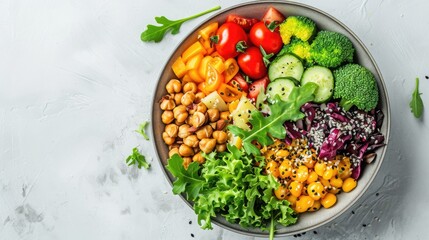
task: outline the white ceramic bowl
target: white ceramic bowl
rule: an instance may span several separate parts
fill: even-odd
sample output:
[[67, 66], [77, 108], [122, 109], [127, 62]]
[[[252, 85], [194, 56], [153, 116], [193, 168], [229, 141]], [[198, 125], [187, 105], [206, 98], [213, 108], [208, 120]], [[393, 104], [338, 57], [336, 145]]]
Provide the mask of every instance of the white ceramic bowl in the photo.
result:
[[[379, 170], [384, 158], [389, 138], [390, 120], [389, 102], [385, 85], [380, 72], [374, 60], [365, 46], [349, 28], [333, 17], [313, 7], [294, 2], [282, 1], [255, 1], [238, 5], [222, 10], [196, 27], [178, 46], [167, 61], [161, 73], [152, 105], [152, 129], [155, 140], [154, 142], [162, 168], [171, 185], [175, 178], [163, 167], [167, 164], [168, 154], [168, 148], [163, 141], [161, 134], [164, 128], [164, 124], [160, 121], [162, 112], [159, 106], [159, 100], [166, 94], [165, 85], [171, 78], [175, 78], [174, 74], [171, 69], [172, 62], [188, 47], [197, 39], [197, 31], [213, 21], [223, 22], [228, 15], [232, 13], [249, 17], [261, 18], [262, 16], [269, 7], [274, 7], [286, 16], [293, 15], [301, 15], [309, 17], [316, 22], [318, 29], [322, 29], [339, 32], [347, 36], [352, 42], [356, 50], [355, 61], [370, 70], [376, 77], [380, 93], [380, 98], [379, 107], [383, 112], [385, 116], [381, 131], [384, 134], [386, 146], [380, 148], [376, 151], [377, 157], [373, 163], [366, 166], [360, 177], [357, 188], [349, 193], [342, 193], [338, 195], [338, 200], [335, 206], [329, 209], [321, 209], [316, 212], [301, 214], [296, 225], [285, 227], [279, 227], [276, 231], [276, 236], [282, 236], [295, 234], [304, 232], [320, 226], [331, 221], [343, 213], [353, 205], [364, 193], [368, 188]], [[240, 233], [253, 236], [267, 237], [269, 233], [258, 229], [247, 229], [242, 227], [237, 224], [232, 224], [228, 222], [222, 217], [218, 216], [212, 222], [224, 228]], [[187, 201], [184, 196], [180, 197], [192, 208], [192, 203]]]

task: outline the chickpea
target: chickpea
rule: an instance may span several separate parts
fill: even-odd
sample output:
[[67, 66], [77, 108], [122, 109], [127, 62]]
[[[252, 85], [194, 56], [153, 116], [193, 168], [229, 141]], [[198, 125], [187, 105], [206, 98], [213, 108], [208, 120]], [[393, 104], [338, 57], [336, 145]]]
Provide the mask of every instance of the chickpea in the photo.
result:
[[195, 94], [192, 92], [187, 92], [184, 94], [183, 95], [181, 99], [181, 103], [186, 106], [190, 105], [191, 104], [192, 104], [195, 99]]
[[173, 110], [176, 106], [176, 105], [173, 99], [168, 98], [164, 98], [161, 103], [160, 106], [161, 109], [164, 110]]
[[168, 124], [172, 122], [173, 122], [174, 118], [174, 116], [173, 112], [168, 110], [169, 111], [164, 111], [161, 116], [162, 121], [164, 124]]
[[228, 121], [221, 119], [217, 121], [216, 124], [216, 129], [219, 130], [223, 130], [226, 126], [228, 123]]
[[207, 112], [207, 108], [205, 104], [201, 102], [197, 104], [197, 106], [196, 111], [198, 112], [205, 113]]
[[172, 79], [167, 83], [166, 88], [167, 92], [171, 94], [177, 93], [181, 91], [182, 85], [181, 87], [181, 82], [179, 80], [175, 79]]
[[174, 137], [170, 137], [166, 132], [163, 132], [162, 137], [164, 141], [167, 145], [171, 145], [174, 144], [175, 140], [175, 138]]
[[213, 128], [211, 126], [207, 125], [206, 125], [196, 132], [197, 138], [201, 140], [202, 139], [206, 138], [210, 138], [211, 137], [213, 132]]
[[214, 139], [204, 138], [199, 142], [199, 146], [201, 150], [202, 151], [207, 154], [211, 152], [212, 152], [216, 145], [216, 140]]
[[188, 157], [194, 155], [194, 152], [192, 148], [184, 144], [180, 145], [179, 149], [179, 153], [181, 156]]
[[196, 83], [192, 82], [187, 82], [183, 87], [183, 91], [184, 93], [191, 92], [195, 94], [196, 92], [197, 94], [197, 87]]
[[183, 139], [192, 134], [191, 133], [189, 130], [190, 126], [187, 124], [186, 124], [179, 126], [179, 128], [178, 137]]
[[199, 140], [196, 135], [191, 135], [183, 139], [184, 144], [188, 145], [187, 146], [195, 148], [196, 147], [199, 145]]
[[191, 162], [192, 164], [192, 158], [188, 157], [184, 157], [183, 160], [183, 165], [186, 170]]
[[200, 127], [205, 124], [206, 120], [205, 114], [204, 114], [200, 112], [195, 112], [189, 120], [189, 124], [196, 128]]
[[172, 148], [169, 152], [169, 157], [171, 157], [175, 154], [179, 154], [179, 148], [175, 147], [176, 148]]
[[169, 124], [165, 126], [165, 130], [164, 130], [168, 135], [168, 136], [173, 138], [177, 137], [178, 133], [178, 131], [179, 127], [175, 124]]
[[199, 162], [197, 163], [203, 164], [205, 162], [205, 158], [202, 156], [201, 152], [198, 152], [198, 153], [194, 155], [192, 159], [194, 162]]
[[176, 105], [180, 105], [182, 102], [182, 100], [181, 100], [184, 94], [182, 93], [175, 93], [173, 98], [174, 98]]
[[220, 113], [220, 119], [221, 119], [229, 121], [230, 119], [230, 112], [228, 111], [224, 111]]
[[218, 144], [220, 145], [216, 145], [216, 151], [218, 152], [222, 152], [226, 151], [227, 147], [226, 144]]
[[196, 96], [195, 102], [197, 103], [201, 102], [201, 98], [202, 100], [206, 95], [202, 92], [198, 92], [197, 94], [196, 92], [195, 98]]
[[185, 105], [180, 105], [173, 109], [174, 118], [180, 123], [185, 122], [185, 121], [188, 117], [188, 113]]
[[213, 138], [216, 139], [216, 140], [218, 144], [222, 144], [226, 142], [228, 138], [228, 136], [226, 132], [217, 130], [213, 132]]
[[209, 118], [210, 122], [214, 122], [218, 121], [220, 117], [220, 113], [218, 109], [214, 108], [210, 109], [207, 110], [207, 111]]

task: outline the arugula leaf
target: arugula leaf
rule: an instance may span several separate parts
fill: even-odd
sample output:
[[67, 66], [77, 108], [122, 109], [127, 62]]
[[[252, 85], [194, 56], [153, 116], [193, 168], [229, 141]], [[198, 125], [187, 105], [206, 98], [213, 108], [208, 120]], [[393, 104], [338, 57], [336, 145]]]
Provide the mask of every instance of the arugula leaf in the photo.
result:
[[137, 148], [136, 146], [134, 149], [133, 147], [133, 151], [131, 155], [127, 157], [126, 162], [128, 166], [135, 165], [137, 165], [140, 170], [142, 166], [143, 167], [147, 169], [150, 168], [150, 164], [148, 163], [147, 162], [145, 156], [141, 154]]
[[186, 170], [183, 165], [183, 160], [178, 154], [174, 154], [168, 161], [168, 165], [166, 167], [172, 174], [177, 179], [173, 183], [173, 193], [176, 194], [187, 193], [187, 199], [192, 200], [196, 199], [202, 187], [204, 186], [205, 182], [203, 178], [199, 176], [198, 172], [200, 168], [199, 164], [197, 162], [193, 162], [189, 164]]
[[189, 20], [194, 19], [201, 16], [220, 9], [220, 5], [210, 9], [192, 16], [177, 20], [171, 20], [165, 17], [166, 16], [155, 17], [156, 22], [162, 26], [156, 26], [151, 24], [147, 25], [147, 29], [141, 34], [141, 40], [145, 42], [153, 41], [156, 42], [160, 42], [169, 30], [173, 35], [179, 33], [180, 28], [183, 23]]
[[283, 125], [285, 121], [291, 120], [294, 121], [301, 119], [305, 116], [300, 110], [302, 105], [313, 100], [314, 98], [314, 93], [318, 86], [314, 83], [308, 83], [298, 88], [294, 88], [290, 94], [290, 101], [283, 101], [277, 100], [274, 104], [269, 106], [271, 114], [267, 117], [264, 117], [262, 113], [258, 111], [253, 111], [251, 114], [251, 119], [248, 121], [252, 124], [252, 129], [247, 131], [238, 127], [233, 125], [229, 125], [228, 128], [234, 135], [239, 136], [242, 140], [244, 149], [255, 156], [260, 155], [260, 150], [251, 142], [256, 141], [265, 146], [273, 143], [272, 137], [280, 139], [284, 139], [286, 135], [286, 130]]
[[420, 118], [422, 115], [424, 106], [421, 97], [420, 98], [421, 93], [419, 93], [419, 78], [416, 78], [416, 84], [415, 89], [412, 95], [412, 98], [409, 104], [412, 112], [416, 118]]
[[147, 121], [143, 121], [145, 122], [141, 123], [138, 130], [135, 131], [139, 133], [145, 138], [143, 139], [149, 140], [149, 138], [147, 134], [146, 133], [146, 128], [149, 124], [149, 122]]

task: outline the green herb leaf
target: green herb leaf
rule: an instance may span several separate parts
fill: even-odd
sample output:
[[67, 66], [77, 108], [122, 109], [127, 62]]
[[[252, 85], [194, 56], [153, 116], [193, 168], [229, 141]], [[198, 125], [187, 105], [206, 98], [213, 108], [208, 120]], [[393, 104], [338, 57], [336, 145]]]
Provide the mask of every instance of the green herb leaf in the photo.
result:
[[415, 89], [412, 95], [412, 98], [409, 105], [410, 105], [411, 111], [414, 115], [416, 118], [420, 118], [422, 115], [424, 106], [421, 97], [420, 98], [421, 93], [419, 93], [419, 78], [416, 78], [416, 84]]
[[159, 24], [161, 24], [161, 26], [150, 25], [152, 24], [147, 25], [147, 29], [141, 34], [141, 40], [145, 42], [153, 41], [156, 42], [160, 42], [168, 31], [171, 31], [171, 34], [175, 34], [179, 33], [180, 28], [182, 24], [183, 23], [189, 20], [194, 19], [201, 16], [220, 9], [222, 7], [218, 6], [217, 6], [213, 8], [192, 16], [185, 18], [177, 20], [171, 20], [165, 17], [166, 16], [155, 17], [155, 21]]
[[204, 186], [205, 182], [203, 178], [199, 176], [198, 172], [200, 168], [199, 164], [197, 162], [193, 162], [187, 166], [186, 170], [183, 165], [183, 160], [178, 154], [174, 154], [168, 161], [168, 165], [166, 167], [176, 179], [173, 184], [173, 193], [176, 194], [187, 193], [187, 199], [192, 200], [196, 199], [202, 187]]
[[133, 165], [137, 165], [140, 170], [142, 166], [143, 167], [147, 169], [151, 166], [149, 165], [151, 164], [147, 163], [145, 156], [142, 155], [137, 148], [136, 146], [134, 149], [133, 147], [133, 151], [131, 155], [127, 157], [126, 162], [127, 165], [129, 166]]
[[149, 140], [149, 138], [147, 134], [146, 133], [146, 128], [149, 124], [149, 122], [147, 121], [143, 121], [145, 122], [141, 123], [138, 130], [135, 131], [139, 133], [145, 138], [143, 139]]
[[284, 102], [284, 101], [277, 100], [274, 104], [269, 106], [271, 112], [268, 117], [264, 117], [262, 113], [258, 111], [252, 111], [250, 122], [252, 126], [251, 130], [247, 131], [236, 126], [231, 125], [227, 127], [233, 134], [240, 137], [243, 142], [243, 146], [247, 153], [253, 154], [254, 156], [260, 155], [260, 150], [251, 142], [256, 141], [265, 146], [269, 145], [273, 143], [272, 137], [280, 139], [284, 139], [286, 135], [286, 128], [283, 126], [284, 122], [289, 120], [294, 121], [301, 119], [305, 116], [300, 110], [302, 105], [313, 100], [314, 98], [314, 93], [318, 86], [313, 83], [308, 83], [298, 88], [294, 88], [291, 93], [288, 101]]

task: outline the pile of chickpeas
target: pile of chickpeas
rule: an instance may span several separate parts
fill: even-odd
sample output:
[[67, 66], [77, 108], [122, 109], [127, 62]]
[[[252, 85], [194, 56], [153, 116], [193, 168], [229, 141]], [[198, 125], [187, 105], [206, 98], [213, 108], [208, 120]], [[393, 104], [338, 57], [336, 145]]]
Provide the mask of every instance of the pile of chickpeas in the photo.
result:
[[322, 206], [325, 208], [330, 208], [336, 203], [337, 199], [336, 194], [342, 192], [351, 192], [357, 185], [357, 181], [351, 177], [352, 171], [350, 158], [342, 155], [337, 155], [334, 160], [327, 161], [321, 160], [317, 157], [315, 149], [310, 148], [305, 139], [294, 139], [290, 145], [280, 141], [276, 141], [273, 145], [260, 149], [267, 161], [265, 169], [267, 173], [276, 177], [281, 184], [274, 192], [278, 199], [287, 199], [291, 204], [293, 209], [298, 213], [318, 211]]
[[206, 96], [203, 92], [199, 92], [196, 83], [192, 82], [182, 82], [176, 79], [171, 79], [166, 86], [168, 94], [163, 97], [160, 102], [160, 107], [163, 111], [161, 118], [165, 126], [164, 132], [161, 134], [164, 141], [169, 147], [169, 157], [177, 153], [184, 159], [184, 166], [186, 167], [192, 162], [204, 163], [205, 159], [202, 154], [203, 152], [207, 154], [215, 150], [219, 152], [225, 151], [228, 138], [225, 128], [229, 121], [230, 115], [230, 111], [225, 111], [221, 112], [215, 108], [208, 109], [206, 105], [200, 100]]

